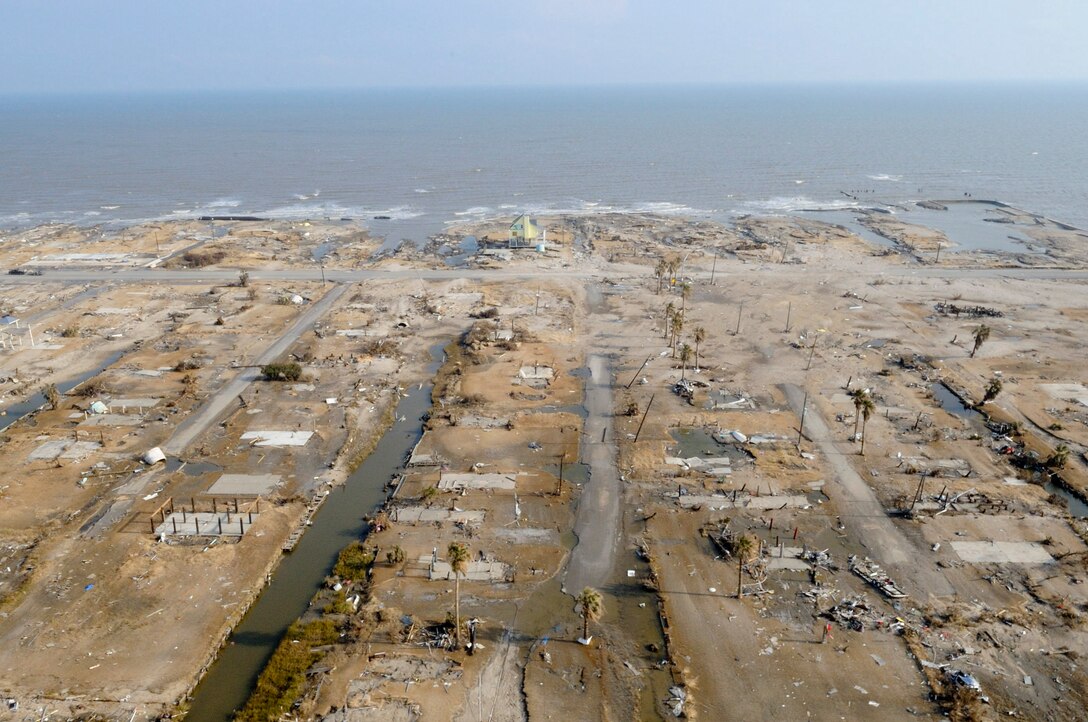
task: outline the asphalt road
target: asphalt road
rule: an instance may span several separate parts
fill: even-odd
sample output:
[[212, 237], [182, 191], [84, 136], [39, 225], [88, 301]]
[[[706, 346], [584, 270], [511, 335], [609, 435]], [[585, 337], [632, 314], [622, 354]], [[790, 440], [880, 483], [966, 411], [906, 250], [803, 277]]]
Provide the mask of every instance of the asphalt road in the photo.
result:
[[621, 529], [621, 500], [622, 490], [616, 464], [616, 446], [607, 436], [611, 430], [613, 409], [610, 368], [607, 359], [600, 355], [591, 355], [587, 361], [591, 376], [586, 382], [585, 405], [587, 412], [583, 441], [583, 461], [590, 466], [590, 476], [579, 499], [573, 528], [578, 540], [571, 554], [562, 587], [568, 594], [577, 595], [586, 587], [601, 588], [609, 579], [613, 571]]
[[[626, 273], [649, 276], [646, 266], [611, 264], [605, 268], [564, 268], [556, 269], [534, 268], [518, 270], [453, 268], [433, 269], [324, 269], [246, 269], [252, 281], [319, 281], [323, 278], [329, 282], [353, 283], [368, 280], [397, 279], [416, 279], [433, 280], [466, 279], [512, 280], [547, 277], [585, 279]], [[241, 269], [176, 269], [67, 267], [43, 269], [41, 276], [5, 275], [0, 283], [10, 284], [73, 283], [84, 284], [100, 282], [122, 283], [189, 282], [229, 283], [236, 282]], [[872, 278], [924, 277], [933, 278], [1006, 278], [1014, 280], [1088, 280], [1088, 270], [1040, 269], [952, 269], [910, 265], [870, 274]], [[795, 271], [778, 265], [744, 267], [745, 274], [766, 272], [780, 275]], [[729, 274], [723, 270], [717, 274], [724, 277]], [[700, 273], [708, 278], [710, 273]]]

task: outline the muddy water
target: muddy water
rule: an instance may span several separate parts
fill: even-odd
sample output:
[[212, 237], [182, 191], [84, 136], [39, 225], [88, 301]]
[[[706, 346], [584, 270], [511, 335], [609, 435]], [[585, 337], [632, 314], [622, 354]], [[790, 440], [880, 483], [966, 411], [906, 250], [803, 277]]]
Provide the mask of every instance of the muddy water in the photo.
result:
[[[11, 405], [3, 410], [0, 419], [0, 431], [4, 430], [24, 417], [42, 408], [47, 402], [43, 393], [38, 392], [25, 401]], [[57, 390], [62, 396], [99, 374], [112, 365], [124, 355], [125, 351], [119, 351], [109, 356], [104, 362], [93, 369], [78, 376], [67, 379], [56, 384]]]
[[[222, 722], [244, 703], [260, 672], [288, 626], [305, 612], [309, 602], [331, 570], [339, 551], [352, 541], [364, 537], [367, 528], [361, 517], [371, 512], [388, 497], [386, 485], [400, 470], [407, 455], [421, 436], [423, 415], [430, 409], [432, 385], [428, 383], [419, 388], [411, 388], [396, 408], [396, 421], [384, 435], [374, 450], [341, 487], [333, 492], [315, 516], [312, 524], [293, 552], [285, 557], [276, 569], [270, 583], [229, 638], [228, 642], [195, 691], [186, 720], [190, 722]], [[431, 351], [437, 360], [427, 370], [432, 375], [436, 371], [442, 354], [440, 346]]]

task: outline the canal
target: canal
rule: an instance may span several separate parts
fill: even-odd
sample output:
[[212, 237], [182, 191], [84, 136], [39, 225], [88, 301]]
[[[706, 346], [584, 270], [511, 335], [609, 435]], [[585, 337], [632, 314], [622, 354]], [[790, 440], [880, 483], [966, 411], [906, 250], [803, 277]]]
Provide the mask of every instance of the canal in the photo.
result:
[[[300, 617], [332, 568], [340, 550], [352, 541], [362, 538], [367, 530], [363, 518], [388, 498], [387, 484], [401, 470], [407, 455], [422, 435], [423, 418], [431, 406], [431, 382], [410, 390], [398, 403], [394, 423], [385, 433], [373, 451], [340, 488], [333, 490], [314, 518], [312, 524], [293, 552], [285, 556], [274, 572], [272, 580], [228, 639], [227, 643], [196, 689], [186, 718], [187, 722], [224, 722], [245, 702], [261, 671], [290, 624]], [[441, 363], [442, 351], [440, 346], [431, 351], [435, 359], [427, 369], [431, 377]]]

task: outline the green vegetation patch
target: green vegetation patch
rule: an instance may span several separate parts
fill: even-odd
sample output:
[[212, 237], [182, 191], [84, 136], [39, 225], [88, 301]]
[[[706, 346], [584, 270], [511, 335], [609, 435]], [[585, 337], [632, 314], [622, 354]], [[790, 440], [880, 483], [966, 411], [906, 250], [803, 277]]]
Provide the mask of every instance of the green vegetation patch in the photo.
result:
[[288, 711], [295, 700], [302, 695], [305, 685], [307, 670], [324, 656], [321, 652], [316, 652], [313, 648], [334, 643], [339, 639], [339, 629], [330, 619], [320, 619], [306, 623], [297, 621], [291, 625], [259, 677], [256, 686], [244, 706], [234, 717], [235, 722], [266, 722], [278, 719]]

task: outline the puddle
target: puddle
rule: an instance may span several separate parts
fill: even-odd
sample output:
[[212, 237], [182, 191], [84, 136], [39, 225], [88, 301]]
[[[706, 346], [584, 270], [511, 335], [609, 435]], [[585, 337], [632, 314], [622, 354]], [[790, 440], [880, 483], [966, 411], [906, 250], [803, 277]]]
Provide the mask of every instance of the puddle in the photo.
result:
[[311, 255], [314, 261], [321, 261], [330, 253], [334, 251], [337, 247], [337, 243], [331, 240], [327, 240], [317, 246], [311, 251]]
[[[42, 408], [47, 403], [43, 393], [38, 392], [25, 401], [11, 405], [2, 411], [4, 416], [0, 416], [0, 431], [3, 431], [24, 417]], [[121, 358], [125, 352], [121, 351], [113, 354], [97, 367], [81, 375], [56, 383], [58, 392], [63, 396], [80, 385], [101, 373]]]
[[446, 265], [455, 267], [464, 265], [468, 258], [476, 254], [479, 249], [478, 239], [472, 235], [463, 237], [456, 251], [449, 251], [449, 255], [444, 258]]
[[704, 458], [728, 458], [732, 461], [745, 461], [749, 459], [748, 454], [732, 443], [723, 444], [714, 439], [711, 432], [704, 428], [676, 428], [669, 433], [677, 443], [668, 449], [670, 455], [685, 458], [697, 457]]

